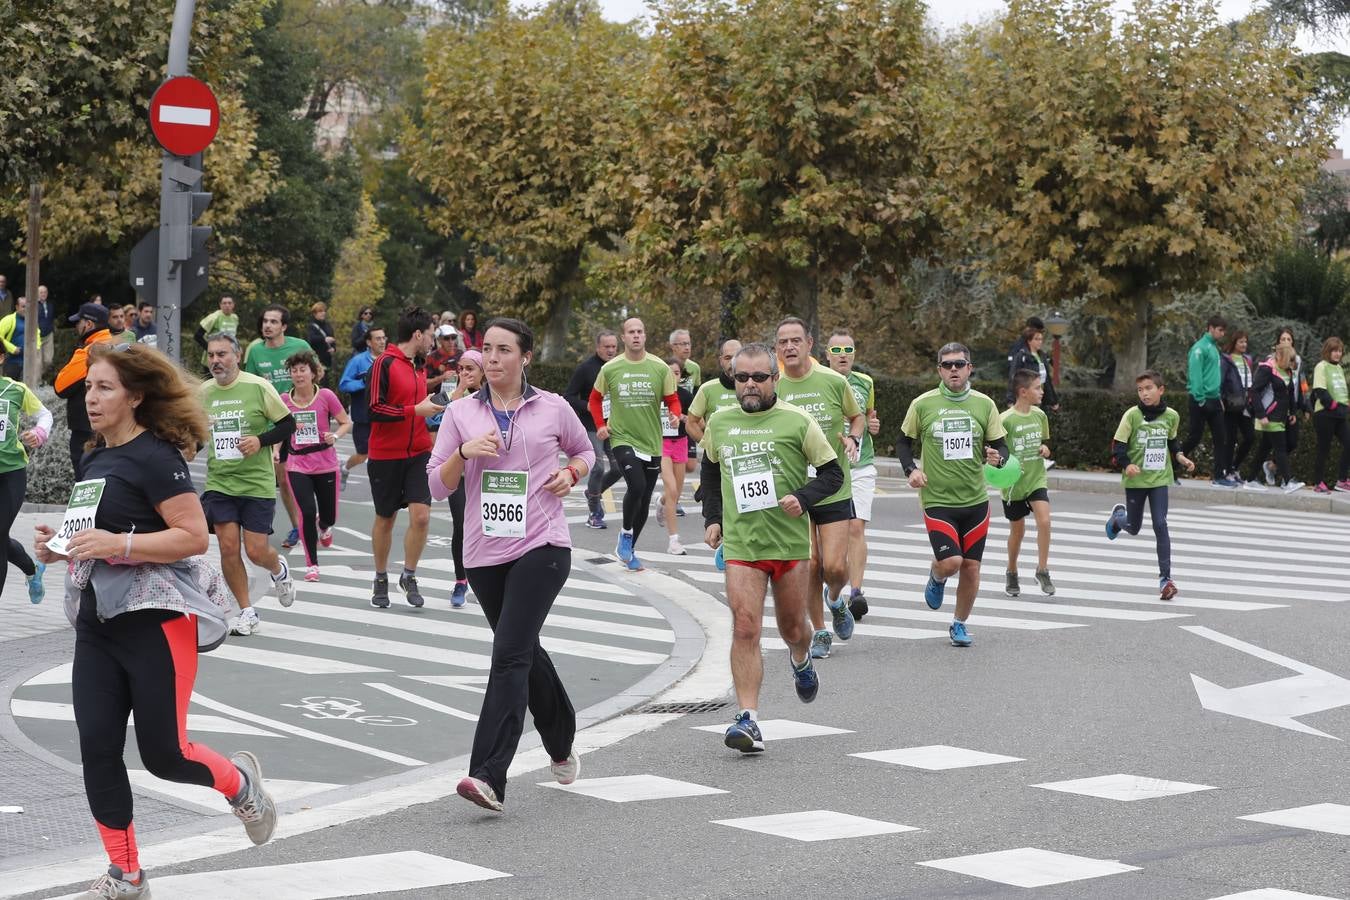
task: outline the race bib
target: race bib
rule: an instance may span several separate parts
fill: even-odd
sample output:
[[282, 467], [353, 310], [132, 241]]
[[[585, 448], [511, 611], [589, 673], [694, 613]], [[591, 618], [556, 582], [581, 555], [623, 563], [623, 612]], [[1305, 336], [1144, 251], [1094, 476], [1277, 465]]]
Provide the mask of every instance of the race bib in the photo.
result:
[[0, 447], [8, 443], [10, 436], [11, 423], [10, 418], [10, 401], [5, 399], [0, 399]]
[[948, 460], [968, 460], [973, 459], [973, 427], [971, 419], [964, 418], [942, 419], [942, 431], [943, 459]]
[[611, 415], [611, 399], [607, 393], [602, 399], [602, 417], [608, 422]]
[[523, 471], [508, 471], [486, 470], [481, 475], [481, 506], [482, 532], [486, 538], [523, 538], [526, 534], [528, 473]]
[[215, 458], [222, 461], [236, 461], [245, 458], [238, 446], [243, 434], [240, 419], [231, 417], [218, 419], [212, 426], [212, 436]]
[[1161, 471], [1165, 469], [1167, 457], [1167, 439], [1162, 437], [1149, 437], [1145, 446], [1142, 469], [1146, 471]]
[[296, 424], [296, 430], [294, 434], [294, 444], [298, 447], [317, 445], [320, 441], [317, 412], [312, 410], [301, 410], [293, 413]]
[[755, 454], [730, 458], [728, 462], [731, 472], [733, 489], [738, 513], [745, 513], [773, 508], [777, 506], [777, 498], [773, 472], [768, 456], [763, 454]]
[[678, 425], [672, 429], [668, 422], [670, 413], [664, 401], [660, 406], [660, 410], [659, 414], [662, 425], [662, 437], [669, 438], [677, 437], [679, 433]]
[[48, 548], [54, 553], [65, 555], [68, 551], [68, 542], [76, 534], [95, 527], [96, 515], [105, 485], [105, 479], [90, 480], [77, 482], [73, 487], [63, 521], [54, 536], [48, 543]]

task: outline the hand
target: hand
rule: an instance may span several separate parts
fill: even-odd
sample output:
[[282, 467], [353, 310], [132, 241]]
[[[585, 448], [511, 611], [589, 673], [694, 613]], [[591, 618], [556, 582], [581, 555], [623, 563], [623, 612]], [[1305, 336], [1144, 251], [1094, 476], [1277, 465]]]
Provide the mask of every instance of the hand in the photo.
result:
[[261, 448], [261, 443], [258, 437], [250, 435], [240, 438], [237, 446], [240, 452], [244, 457], [248, 457], [257, 453]]
[[984, 447], [985, 460], [989, 465], [997, 467], [1001, 465], [1002, 458], [997, 450], [989, 446]]
[[121, 556], [126, 547], [126, 535], [115, 534], [101, 529], [87, 529], [76, 534], [67, 543], [68, 550], [67, 558], [73, 561], [105, 559]]
[[322, 435], [323, 442], [329, 446], [334, 446], [337, 439], [336, 433], [332, 432], [324, 432]]
[[781, 510], [788, 515], [794, 518], [800, 517], [804, 512], [802, 505], [795, 495], [790, 493], [785, 495], [780, 499], [778, 504]]
[[841, 441], [844, 445], [845, 453], [850, 462], [856, 462], [860, 455], [860, 441], [850, 432], [845, 431], [840, 434]]
[[1293, 425], [1297, 423], [1298, 419], [1298, 415], [1291, 415], [1288, 420], [1288, 425]]
[[1268, 426], [1269, 422], [1268, 418], [1261, 418], [1256, 421], [1264, 428], [1264, 427]]
[[715, 523], [707, 526], [705, 532], [705, 544], [714, 549], [721, 545], [722, 541], [722, 529], [720, 524]]
[[463, 457], [469, 458], [498, 457], [501, 446], [501, 438], [496, 429], [492, 429], [477, 437], [463, 443], [457, 451]]
[[39, 436], [35, 430], [31, 429], [20, 433], [20, 441], [29, 449], [37, 449], [40, 445], [40, 440]]
[[926, 486], [927, 482], [926, 474], [921, 469], [916, 467], [910, 474], [907, 479], [910, 487], [916, 489], [920, 489]]
[[610, 437], [610, 429], [606, 426], [602, 426], [596, 429], [596, 436], [602, 441], [607, 441]]
[[416, 405], [414, 409], [414, 414], [419, 417], [426, 418], [431, 417], [442, 411], [446, 408], [438, 404], [433, 397], [428, 397]]
[[1139, 466], [1132, 463], [1125, 467], [1124, 474], [1128, 477], [1134, 477], [1141, 474], [1141, 470]]
[[37, 560], [45, 565], [57, 562], [65, 558], [49, 550], [47, 544], [54, 537], [55, 533], [51, 527], [39, 524], [35, 528], [35, 534], [34, 549]]
[[1187, 472], [1192, 472], [1195, 468], [1195, 463], [1183, 454], [1178, 452], [1175, 457], [1177, 462], [1181, 464]]
[[681, 417], [672, 414], [668, 416], [666, 424], [669, 429], [678, 429], [681, 421]]
[[1039, 453], [1041, 457], [1047, 459], [1051, 457], [1051, 451], [1047, 444], [1041, 444]]
[[873, 436], [878, 435], [880, 430], [880, 422], [874, 409], [869, 415], [867, 423], [867, 431]]
[[544, 489], [555, 496], [562, 498], [567, 496], [575, 485], [570, 472], [565, 468], [554, 471], [544, 485]]
[[280, 444], [271, 446], [271, 457], [274, 465], [280, 464], [281, 460], [280, 449]]

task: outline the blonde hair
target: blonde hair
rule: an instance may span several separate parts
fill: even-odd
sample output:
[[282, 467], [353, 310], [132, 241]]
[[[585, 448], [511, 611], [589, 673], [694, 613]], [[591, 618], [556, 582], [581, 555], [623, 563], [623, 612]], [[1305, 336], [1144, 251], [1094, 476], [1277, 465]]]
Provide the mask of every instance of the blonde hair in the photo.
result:
[[1280, 368], [1287, 368], [1294, 360], [1297, 354], [1291, 345], [1277, 345], [1274, 349], [1271, 357]]
[[[141, 402], [132, 410], [136, 422], [163, 440], [172, 444], [190, 458], [209, 437], [208, 421], [198, 395], [198, 385], [180, 368], [158, 350], [142, 344], [122, 344], [104, 341], [91, 344], [88, 350], [88, 364], [107, 363], [117, 371], [119, 381], [127, 391], [141, 396]], [[102, 444], [102, 437], [97, 435], [87, 446], [91, 448]]]
[[316, 314], [322, 312], [326, 312], [327, 307], [325, 303], [321, 301], [317, 301], [310, 306], [311, 314]]

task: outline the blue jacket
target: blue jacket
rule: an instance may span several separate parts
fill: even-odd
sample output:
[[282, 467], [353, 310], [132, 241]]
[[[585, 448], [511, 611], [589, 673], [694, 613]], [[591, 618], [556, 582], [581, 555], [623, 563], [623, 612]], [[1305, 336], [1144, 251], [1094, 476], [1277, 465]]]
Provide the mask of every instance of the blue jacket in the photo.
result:
[[38, 301], [38, 323], [40, 336], [46, 337], [52, 334], [55, 324], [55, 305], [50, 299], [45, 302]]
[[366, 350], [352, 356], [346, 366], [339, 382], [339, 388], [351, 396], [351, 417], [354, 422], [369, 423], [368, 391], [370, 371], [373, 365], [373, 359], [370, 352]]

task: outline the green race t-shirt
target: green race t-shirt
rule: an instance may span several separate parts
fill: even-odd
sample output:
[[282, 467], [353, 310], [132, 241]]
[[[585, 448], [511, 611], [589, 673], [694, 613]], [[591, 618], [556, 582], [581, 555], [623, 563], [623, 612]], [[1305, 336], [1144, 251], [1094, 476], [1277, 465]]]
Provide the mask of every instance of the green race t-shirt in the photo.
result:
[[[227, 315], [218, 309], [199, 320], [199, 326], [207, 337], [217, 333], [222, 333], [237, 336], [239, 317], [236, 313]], [[205, 349], [202, 356], [203, 367], [209, 366]]]
[[[814, 365], [806, 375], [798, 379], [791, 378], [784, 372], [780, 376], [777, 388], [778, 398], [802, 409], [814, 418], [829, 442], [839, 460], [847, 462], [842, 435], [849, 427], [848, 420], [853, 416], [860, 415], [862, 411], [846, 379], [838, 373], [822, 365]], [[838, 492], [816, 505], [822, 506], [851, 498], [851, 465], [841, 464], [845, 476], [843, 486]]]
[[593, 389], [610, 399], [610, 415], [608, 421], [610, 446], [628, 446], [640, 453], [659, 459], [662, 453], [662, 426], [660, 411], [663, 397], [676, 392], [677, 382], [669, 367], [656, 356], [649, 353], [635, 363], [622, 354], [603, 365]]
[[9, 472], [25, 468], [28, 462], [27, 450], [20, 439], [21, 415], [36, 415], [43, 405], [33, 392], [23, 383], [0, 375], [0, 473]]
[[726, 388], [719, 377], [703, 383], [695, 395], [687, 414], [698, 417], [706, 422], [712, 414], [724, 408], [739, 407], [739, 403], [734, 388]]
[[1006, 435], [993, 400], [980, 392], [969, 390], [959, 398], [949, 397], [940, 386], [923, 394], [911, 401], [902, 425], [902, 432], [917, 442], [927, 483], [919, 492], [923, 507], [972, 507], [988, 501], [988, 495], [983, 470], [985, 445]]
[[[865, 415], [876, 406], [874, 381], [869, 375], [851, 370], [846, 377], [858, 405]], [[858, 461], [852, 464], [852, 468], [859, 468], [874, 464], [874, 445], [871, 433], [865, 427]]]
[[1141, 409], [1136, 405], [1127, 410], [1121, 419], [1113, 439], [1125, 444], [1131, 464], [1138, 466], [1142, 472], [1136, 476], [1122, 475], [1123, 485], [1128, 488], [1149, 488], [1171, 485], [1174, 479], [1171, 453], [1168, 448], [1168, 441], [1177, 437], [1180, 417], [1175, 409], [1168, 408], [1152, 421], [1146, 420]]
[[290, 390], [293, 385], [285, 364], [287, 359], [299, 352], [308, 351], [312, 349], [306, 341], [296, 337], [286, 336], [280, 346], [276, 348], [268, 347], [262, 338], [258, 338], [249, 344], [245, 356], [243, 372], [259, 376], [269, 381], [278, 393]]
[[685, 361], [683, 367], [685, 374], [683, 378], [679, 379], [679, 386], [682, 387], [692, 395], [696, 392], [702, 383], [701, 376], [701, 368], [698, 363], [691, 359]]
[[710, 419], [702, 443], [706, 459], [720, 465], [721, 476], [723, 551], [725, 559], [745, 561], [808, 559], [810, 555], [809, 516], [789, 517], [778, 505], [778, 500], [808, 483], [807, 466], [821, 466], [838, 457], [813, 418], [797, 407], [780, 402], [764, 412], [748, 413], [739, 407], [723, 409]]
[[1008, 501], [1023, 500], [1036, 491], [1047, 487], [1045, 462], [1040, 453], [1041, 444], [1049, 442], [1050, 433], [1048, 415], [1039, 407], [1033, 405], [1027, 413], [1020, 413], [1013, 407], [1006, 408], [1000, 415], [1007, 438], [1010, 454], [1017, 456], [1022, 465], [1022, 474], [1017, 483], [1002, 492], [1003, 499]]
[[275, 498], [277, 488], [270, 449], [265, 446], [250, 457], [242, 457], [237, 448], [239, 438], [260, 435], [291, 413], [276, 390], [264, 378], [241, 371], [236, 380], [226, 387], [221, 387], [213, 380], [206, 381], [201, 388], [202, 402], [209, 419], [212, 433], [208, 448], [207, 475], [204, 489], [238, 497]]
[[[1315, 368], [1312, 387], [1314, 391], [1321, 389], [1326, 390], [1334, 401], [1341, 405], [1346, 405], [1350, 400], [1347, 396], [1347, 387], [1344, 369], [1340, 366], [1324, 360], [1318, 363]], [[1315, 403], [1315, 412], [1325, 410], [1325, 406], [1320, 400]]]

